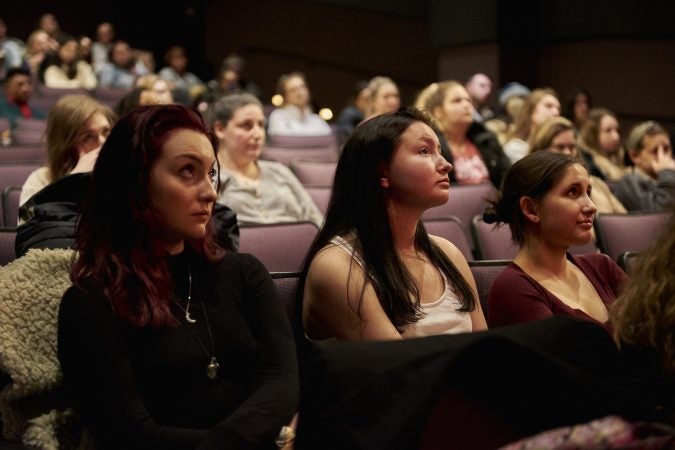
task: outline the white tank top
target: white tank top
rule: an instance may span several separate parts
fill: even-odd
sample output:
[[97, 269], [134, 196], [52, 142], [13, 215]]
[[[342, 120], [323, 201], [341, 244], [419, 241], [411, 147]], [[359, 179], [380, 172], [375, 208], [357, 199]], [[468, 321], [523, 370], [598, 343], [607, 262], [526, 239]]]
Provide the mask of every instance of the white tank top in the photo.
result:
[[[462, 304], [448, 282], [445, 274], [441, 271], [445, 288], [440, 298], [435, 301], [421, 303], [421, 311], [423, 315], [417, 322], [406, 325], [401, 332], [402, 337], [408, 338], [428, 336], [442, 334], [450, 334], [468, 332], [473, 331], [470, 313], [458, 311]], [[329, 241], [346, 252], [363, 268], [363, 260], [354, 250], [352, 245], [339, 235]]]

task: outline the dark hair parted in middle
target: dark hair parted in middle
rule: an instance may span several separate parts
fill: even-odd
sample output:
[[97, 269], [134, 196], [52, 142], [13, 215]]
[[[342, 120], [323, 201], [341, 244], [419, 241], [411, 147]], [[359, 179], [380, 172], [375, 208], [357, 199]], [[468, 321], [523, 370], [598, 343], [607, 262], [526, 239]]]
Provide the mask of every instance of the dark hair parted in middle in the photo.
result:
[[[78, 252], [71, 273], [71, 279], [76, 286], [83, 288], [92, 285], [103, 288], [117, 315], [137, 326], [149, 325], [155, 327], [176, 324], [170, 308], [173, 288], [163, 249], [154, 237], [161, 226], [160, 220], [151, 210], [148, 189], [150, 172], [155, 162], [160, 156], [164, 145], [172, 133], [179, 130], [193, 130], [208, 137], [216, 154], [217, 142], [198, 112], [191, 108], [179, 105], [154, 105], [137, 108], [124, 117], [115, 125], [100, 152], [94, 169], [91, 188], [83, 207], [77, 228], [75, 247]], [[215, 242], [212, 217], [205, 238], [187, 243], [197, 252], [214, 261], [222, 257], [222, 251]]]
[[501, 189], [495, 200], [489, 201], [489, 205], [483, 216], [485, 223], [507, 223], [511, 230], [512, 238], [518, 245], [524, 242], [527, 220], [521, 210], [520, 199], [525, 196], [529, 197], [536, 202], [540, 202], [564, 175], [567, 168], [574, 164], [579, 164], [585, 167], [582, 161], [569, 155], [540, 151], [528, 155], [515, 163], [507, 172], [503, 181]]
[[[385, 199], [387, 191], [381, 186], [380, 179], [398, 146], [402, 135], [414, 122], [421, 122], [433, 128], [431, 119], [419, 109], [404, 107], [395, 112], [374, 117], [358, 126], [344, 146], [336, 170], [331, 197], [323, 226], [313, 243], [306, 258], [297, 292], [301, 297], [311, 261], [320, 250], [327, 245], [333, 237], [353, 233], [355, 237], [354, 248], [363, 258], [363, 269], [367, 282], [371, 283], [384, 310], [393, 324], [399, 328], [420, 319], [420, 301], [418, 288], [395, 249], [389, 215]], [[462, 303], [461, 311], [474, 311], [475, 301], [473, 292], [458, 270], [439, 247], [431, 241], [420, 220], [415, 233], [415, 246], [426, 254], [432, 263], [445, 274]], [[360, 306], [363, 299], [364, 285], [357, 312], [360, 316]]]

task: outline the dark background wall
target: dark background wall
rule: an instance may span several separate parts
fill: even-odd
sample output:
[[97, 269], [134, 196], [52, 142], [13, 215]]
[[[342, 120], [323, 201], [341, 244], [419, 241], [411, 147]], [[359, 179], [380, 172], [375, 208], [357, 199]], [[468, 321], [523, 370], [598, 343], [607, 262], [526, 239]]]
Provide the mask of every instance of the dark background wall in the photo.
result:
[[25, 39], [41, 13], [48, 11], [55, 13], [63, 29], [73, 34], [93, 34], [97, 23], [107, 19], [115, 24], [120, 35], [137, 47], [153, 50], [160, 67], [162, 54], [170, 44], [186, 45], [192, 56], [193, 70], [207, 80], [228, 52], [238, 52], [247, 60], [247, 71], [271, 97], [279, 74], [292, 70], [306, 71], [317, 105], [340, 110], [356, 81], [380, 74], [391, 76], [400, 84], [404, 102], [412, 102], [416, 93], [428, 83], [447, 78], [463, 79], [477, 70], [490, 74], [498, 85], [517, 80], [531, 87], [552, 86], [563, 100], [575, 85], [586, 87], [593, 95], [594, 103], [618, 111], [625, 125], [648, 118], [660, 120], [671, 129], [675, 127], [675, 27], [675, 2], [663, 0], [521, 0], [517, 1], [497, 0], [397, 0], [180, 0], [169, 2], [149, 2], [27, 1], [3, 8], [0, 14], [8, 24], [10, 34]]

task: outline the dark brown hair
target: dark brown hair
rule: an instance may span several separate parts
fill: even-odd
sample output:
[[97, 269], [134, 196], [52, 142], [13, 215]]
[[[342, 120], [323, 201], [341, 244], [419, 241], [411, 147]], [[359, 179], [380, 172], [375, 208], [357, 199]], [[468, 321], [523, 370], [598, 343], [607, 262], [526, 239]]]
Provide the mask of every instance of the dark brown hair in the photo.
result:
[[[216, 156], [217, 142], [200, 115], [193, 109], [179, 105], [155, 105], [136, 108], [117, 123], [102, 148], [93, 172], [92, 185], [82, 210], [76, 233], [75, 248], [77, 252], [70, 276], [75, 286], [85, 289], [93, 285], [108, 297], [116, 314], [137, 327], [174, 325], [176, 321], [170, 309], [173, 285], [166, 260], [166, 252], [153, 237], [160, 226], [159, 218], [151, 211], [148, 195], [148, 182], [151, 169], [161, 154], [163, 146], [172, 133], [181, 129], [189, 129], [206, 135], [212, 144]], [[222, 257], [223, 251], [214, 242], [212, 218], [204, 238], [186, 243], [194, 251], [213, 261]]]

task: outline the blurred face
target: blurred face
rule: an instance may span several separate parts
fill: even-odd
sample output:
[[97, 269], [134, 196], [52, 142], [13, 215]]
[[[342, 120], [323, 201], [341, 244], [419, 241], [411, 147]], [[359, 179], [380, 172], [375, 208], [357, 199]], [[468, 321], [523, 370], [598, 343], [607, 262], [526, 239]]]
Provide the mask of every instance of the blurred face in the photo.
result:
[[49, 35], [45, 32], [39, 32], [34, 35], [30, 47], [31, 53], [37, 53], [44, 52], [49, 50]]
[[573, 130], [566, 130], [557, 134], [552, 140], [548, 150], [555, 153], [560, 153], [576, 157], [578, 153], [577, 149], [576, 138], [575, 134]]
[[608, 154], [615, 153], [620, 147], [621, 141], [619, 124], [615, 117], [613, 117], [608, 115], [601, 117], [598, 134], [598, 144], [601, 151]]
[[306, 107], [309, 103], [310, 96], [309, 95], [309, 91], [304, 80], [300, 77], [292, 77], [286, 81], [284, 88], [285, 93], [284, 98], [286, 103], [292, 105], [302, 108]]
[[581, 93], [577, 94], [574, 100], [574, 117], [576, 121], [581, 122], [586, 121], [587, 115], [589, 108], [589, 99], [585, 94]]
[[370, 90], [367, 88], [361, 90], [355, 100], [355, 105], [358, 110], [365, 114], [367, 110], [370, 97]]
[[162, 79], [158, 79], [153, 85], [152, 90], [155, 94], [157, 99], [157, 104], [169, 104], [173, 103], [173, 99], [171, 91], [166, 81]]
[[177, 51], [173, 53], [169, 59], [169, 63], [172, 68], [178, 73], [182, 73], [186, 70], [187, 64], [187, 58], [184, 52]]
[[77, 41], [71, 40], [66, 42], [59, 48], [58, 53], [60, 58], [63, 62], [67, 64], [71, 64], [77, 59], [79, 48]]
[[18, 74], [13, 76], [10, 80], [6, 82], [5, 90], [8, 97], [12, 98], [15, 102], [20, 104], [28, 102], [32, 94], [32, 84], [29, 76], [21, 74]]
[[40, 20], [40, 28], [46, 31], [47, 33], [52, 34], [58, 31], [59, 27], [58, 23], [55, 18], [52, 14], [44, 14]]
[[76, 148], [79, 157], [90, 152], [101, 148], [110, 133], [111, 125], [105, 115], [100, 112], [96, 112], [86, 121], [82, 128], [76, 141]]
[[672, 147], [668, 135], [664, 134], [657, 134], [653, 135], [645, 135], [643, 139], [641, 148], [637, 151], [632, 151], [630, 155], [631, 159], [636, 166], [653, 178], [657, 180], [658, 176], [654, 166], [658, 158], [672, 158]]
[[544, 122], [547, 119], [554, 117], [558, 117], [560, 114], [560, 104], [557, 98], [552, 95], [548, 94], [543, 96], [534, 108], [531, 118], [533, 125], [537, 126]]
[[131, 63], [132, 59], [132, 55], [131, 50], [128, 44], [122, 42], [115, 44], [112, 53], [112, 62], [121, 67], [127, 67]]
[[380, 182], [381, 186], [386, 190], [386, 198], [390, 204], [405, 205], [423, 211], [428, 208], [446, 203], [448, 199], [450, 183], [448, 175], [453, 166], [440, 155], [440, 146], [438, 138], [432, 129], [422, 122], [415, 122], [402, 134], [398, 146], [394, 151], [393, 155], [388, 167], [384, 170]]
[[147, 190], [150, 207], [160, 218], [160, 228], [156, 235], [160, 242], [171, 255], [182, 251], [185, 239], [198, 239], [205, 236], [207, 224], [210, 219], [213, 206], [216, 200], [216, 192], [214, 187], [216, 174], [216, 161], [213, 147], [206, 136], [193, 130], [176, 130], [170, 134], [163, 147], [160, 155], [150, 170]]
[[597, 209], [590, 198], [591, 192], [590, 180], [586, 169], [579, 164], [574, 164], [568, 167], [561, 178], [535, 207], [535, 218], [530, 218], [535, 224], [541, 239], [550, 246], [566, 248], [587, 243], [593, 238], [593, 220]]
[[469, 82], [466, 87], [469, 94], [474, 101], [478, 104], [483, 104], [486, 102], [492, 91], [492, 83], [486, 75], [482, 74], [475, 74]]
[[107, 44], [111, 43], [114, 38], [114, 33], [112, 25], [108, 23], [103, 23], [98, 26], [97, 31], [97, 40], [102, 43]]
[[473, 108], [470, 97], [466, 89], [461, 86], [456, 86], [447, 90], [441, 108], [440, 115], [440, 119], [444, 125], [449, 126], [463, 125], [468, 126], [473, 122], [473, 118], [472, 114]]
[[237, 109], [230, 120], [220, 129], [216, 128], [216, 133], [220, 141], [221, 151], [226, 152], [229, 159], [236, 165], [241, 167], [257, 160], [261, 152], [265, 139], [265, 118], [261, 107], [255, 104], [250, 104]]
[[396, 111], [400, 106], [400, 96], [397, 87], [393, 84], [385, 84], [378, 89], [373, 99], [373, 104], [374, 114], [382, 114]]

